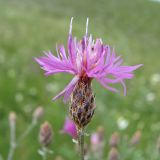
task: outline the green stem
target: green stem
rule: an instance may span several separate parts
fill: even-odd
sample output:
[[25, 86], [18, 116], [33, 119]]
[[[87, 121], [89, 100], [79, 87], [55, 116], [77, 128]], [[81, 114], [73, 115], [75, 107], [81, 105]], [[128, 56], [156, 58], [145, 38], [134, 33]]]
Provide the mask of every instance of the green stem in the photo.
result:
[[47, 160], [47, 148], [43, 147], [42, 146], [43, 153], [42, 158], [43, 160]]
[[82, 129], [78, 129], [78, 140], [79, 148], [80, 160], [84, 160], [84, 130]]
[[[13, 160], [13, 158], [16, 148], [20, 145], [21, 141], [27, 137], [28, 135], [33, 129], [37, 124], [37, 121], [36, 120], [32, 120], [32, 122], [24, 132], [20, 138], [16, 141], [16, 137], [15, 133], [16, 134], [15, 132], [16, 128], [16, 124], [11, 124], [10, 127], [10, 141], [11, 141], [10, 143], [10, 147], [7, 160]], [[1, 160], [1, 156], [0, 159]]]
[[10, 147], [7, 160], [12, 160], [13, 158], [14, 153], [16, 148], [16, 124], [15, 123], [11, 123], [10, 126]]
[[37, 124], [37, 121], [36, 120], [32, 120], [32, 122], [31, 123], [25, 131], [18, 140], [17, 144], [20, 144], [21, 141], [24, 140], [33, 129]]

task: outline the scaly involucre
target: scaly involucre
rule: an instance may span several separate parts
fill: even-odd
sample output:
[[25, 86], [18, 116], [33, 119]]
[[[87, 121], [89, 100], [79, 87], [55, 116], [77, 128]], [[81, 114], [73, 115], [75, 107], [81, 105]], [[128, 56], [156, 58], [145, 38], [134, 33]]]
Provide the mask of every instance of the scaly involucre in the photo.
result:
[[103, 44], [102, 39], [99, 38], [94, 41], [92, 38], [92, 35], [88, 36], [88, 18], [86, 24], [86, 33], [80, 42], [76, 40], [76, 37], [72, 38], [72, 22], [73, 18], [71, 18], [69, 33], [67, 51], [67, 53], [63, 45], [57, 47], [57, 56], [53, 55], [50, 51], [45, 53], [45, 57], [35, 58], [35, 59], [40, 65], [43, 70], [45, 70], [45, 75], [50, 75], [60, 73], [62, 72], [74, 75], [74, 76], [70, 83], [56, 96], [52, 99], [54, 100], [64, 95], [64, 102], [66, 102], [69, 98], [74, 89], [75, 86], [79, 79], [83, 77], [87, 77], [91, 79], [95, 79], [105, 88], [114, 92], [120, 92], [115, 88], [111, 87], [109, 84], [121, 83], [124, 89], [124, 95], [126, 95], [126, 86], [124, 82], [125, 79], [132, 79], [134, 76], [133, 71], [142, 66], [142, 64], [137, 65], [133, 66], [126, 66], [122, 65], [123, 61], [122, 56], [117, 56], [113, 48], [112, 49], [109, 45]]

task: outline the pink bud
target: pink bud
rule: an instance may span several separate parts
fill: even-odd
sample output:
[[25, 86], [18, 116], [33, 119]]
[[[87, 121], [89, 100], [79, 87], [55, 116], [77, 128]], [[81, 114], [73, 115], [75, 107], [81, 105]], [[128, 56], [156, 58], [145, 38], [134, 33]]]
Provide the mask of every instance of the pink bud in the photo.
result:
[[119, 154], [116, 148], [112, 147], [110, 151], [108, 156], [108, 160], [119, 160]]
[[131, 139], [130, 144], [131, 146], [135, 146], [136, 145], [140, 142], [141, 136], [141, 131], [136, 131]]
[[43, 117], [44, 113], [44, 108], [40, 106], [36, 108], [33, 113], [33, 119], [35, 120], [39, 120]]
[[114, 132], [116, 133], [113, 133], [110, 139], [109, 143], [111, 147], [117, 147], [119, 142], [119, 136], [118, 132]]
[[50, 124], [51, 123], [46, 122], [42, 124], [40, 128], [39, 135], [39, 140], [40, 144], [46, 147], [50, 144], [51, 144], [53, 137], [53, 133], [52, 128]]

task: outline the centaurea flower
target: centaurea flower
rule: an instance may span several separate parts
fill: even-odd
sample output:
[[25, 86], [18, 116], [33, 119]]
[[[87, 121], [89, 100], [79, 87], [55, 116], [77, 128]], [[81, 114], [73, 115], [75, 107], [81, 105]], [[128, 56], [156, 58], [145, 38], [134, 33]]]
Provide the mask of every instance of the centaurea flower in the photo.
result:
[[109, 45], [103, 44], [102, 39], [98, 38], [94, 41], [92, 38], [92, 35], [88, 36], [88, 17], [86, 24], [86, 32], [81, 41], [77, 41], [76, 37], [72, 37], [72, 24], [73, 18], [71, 18], [68, 40], [67, 53], [63, 44], [57, 48], [57, 56], [53, 55], [50, 51], [48, 52], [44, 52], [46, 56], [34, 59], [39, 63], [41, 67], [45, 72], [45, 75], [51, 75], [59, 73], [66, 73], [71, 74], [74, 76], [70, 83], [57, 95], [52, 99], [55, 100], [63, 96], [64, 98], [64, 102], [67, 102], [70, 98], [71, 102], [69, 111], [72, 119], [77, 127], [78, 139], [80, 147], [80, 154], [82, 159], [84, 159], [84, 133], [83, 129], [90, 121], [94, 113], [95, 107], [94, 93], [93, 93], [91, 84], [93, 79], [97, 81], [105, 88], [113, 92], [120, 92], [115, 88], [114, 88], [109, 84], [121, 83], [124, 89], [124, 95], [126, 95], [126, 86], [124, 80], [127, 79], [132, 79], [134, 76], [133, 71], [137, 69], [143, 65], [141, 64], [133, 66], [128, 66], [122, 65], [123, 61], [122, 56], [117, 56], [113, 48], [112, 49]]
[[[103, 87], [111, 91], [116, 92], [120, 92], [115, 88], [112, 87], [108, 84], [112, 84], [119, 83], [123, 85], [124, 91], [124, 95], [126, 95], [126, 86], [124, 80], [127, 79], [132, 79], [134, 76], [133, 71], [137, 69], [143, 65], [141, 64], [133, 66], [128, 66], [122, 65], [123, 61], [122, 56], [117, 56], [114, 50], [109, 45], [103, 44], [102, 39], [97, 38], [95, 42], [92, 38], [92, 35], [88, 36], [88, 18], [86, 24], [86, 33], [80, 42], [76, 40], [76, 37], [72, 37], [72, 22], [73, 18], [71, 18], [69, 33], [68, 41], [67, 54], [65, 48], [62, 44], [60, 47], [57, 47], [57, 56], [53, 55], [50, 51], [45, 53], [44, 57], [37, 58], [35, 59], [40, 65], [43, 70], [45, 70], [45, 75], [51, 75], [59, 73], [66, 73], [71, 74], [74, 76], [70, 83], [56, 96], [52, 99], [55, 100], [63, 96], [64, 98], [64, 102], [67, 102], [71, 95], [71, 101], [72, 101], [70, 109], [70, 113], [72, 118], [79, 128], [84, 127], [90, 120], [94, 112], [95, 105], [94, 102], [94, 95], [92, 92], [91, 83], [93, 79], [97, 80]], [[75, 105], [81, 106], [76, 108]]]

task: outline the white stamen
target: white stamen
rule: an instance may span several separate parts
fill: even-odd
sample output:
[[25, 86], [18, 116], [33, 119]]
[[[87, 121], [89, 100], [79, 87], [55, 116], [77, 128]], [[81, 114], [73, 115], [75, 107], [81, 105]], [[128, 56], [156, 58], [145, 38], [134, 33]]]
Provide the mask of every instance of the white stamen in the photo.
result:
[[60, 58], [59, 54], [58, 45], [56, 42], [56, 47], [57, 57]]
[[89, 18], [87, 16], [86, 27], [86, 36], [88, 33], [88, 28]]
[[72, 33], [72, 26], [73, 16], [70, 21], [70, 22], [69, 35], [73, 34]]

